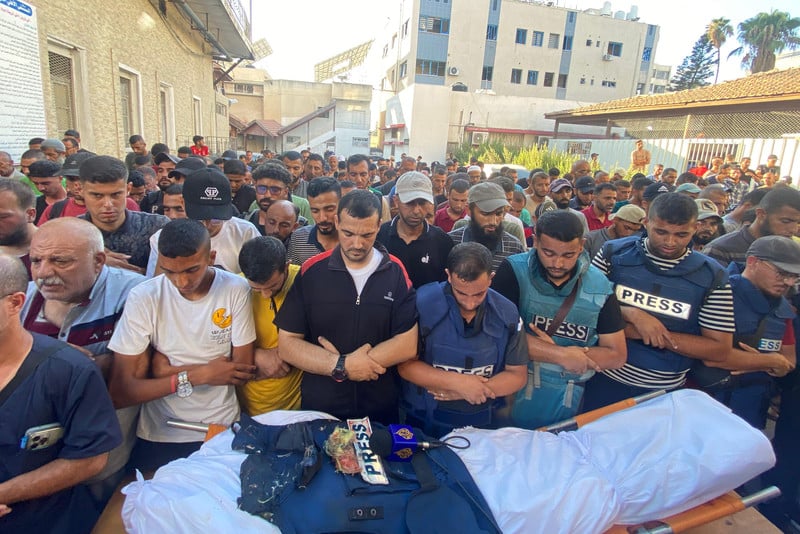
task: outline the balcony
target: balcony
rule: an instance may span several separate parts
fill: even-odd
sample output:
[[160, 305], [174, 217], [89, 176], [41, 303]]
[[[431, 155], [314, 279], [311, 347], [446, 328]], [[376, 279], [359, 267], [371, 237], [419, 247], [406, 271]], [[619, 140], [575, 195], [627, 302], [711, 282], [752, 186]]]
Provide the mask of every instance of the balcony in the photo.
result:
[[214, 49], [214, 55], [229, 60], [236, 58], [250, 60], [254, 59], [252, 44], [250, 40], [250, 22], [240, 0], [173, 0], [174, 5], [183, 16], [190, 22], [192, 29], [199, 31]]

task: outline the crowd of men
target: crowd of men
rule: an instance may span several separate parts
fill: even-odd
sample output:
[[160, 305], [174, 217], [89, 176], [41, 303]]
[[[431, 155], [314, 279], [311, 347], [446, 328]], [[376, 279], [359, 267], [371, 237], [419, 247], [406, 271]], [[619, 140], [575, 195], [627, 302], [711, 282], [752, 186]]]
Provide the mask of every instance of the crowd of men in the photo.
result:
[[775, 512], [776, 520], [795, 511], [799, 404], [795, 365], [796, 285], [800, 275], [800, 191], [765, 177], [779, 173], [774, 159], [767, 162], [767, 174], [749, 171], [750, 158], [681, 173], [657, 164], [650, 175], [649, 153], [631, 155], [636, 173], [592, 171], [592, 161], [577, 160], [568, 171], [535, 168], [523, 179], [510, 167], [486, 177], [480, 161], [428, 163], [404, 155], [399, 160], [290, 151], [280, 155], [227, 152], [212, 158], [201, 136], [175, 154], [134, 134], [125, 161], [81, 149], [79, 132], [69, 131], [63, 139], [34, 139], [16, 167], [8, 154], [0, 151], [0, 415], [0, 531], [18, 532], [50, 516], [54, 532], [86, 532], [129, 469], [150, 471], [200, 449], [203, 435], [166, 424], [170, 419], [231, 425], [242, 411], [254, 415], [274, 410], [316, 409], [343, 419], [365, 417], [386, 424], [405, 421], [437, 438], [466, 425], [488, 428], [511, 425], [532, 429], [627, 398], [661, 389], [702, 387], [752, 425], [763, 429], [777, 392], [782, 398], [775, 441], [779, 466], [769, 477], [784, 484], [789, 506]]

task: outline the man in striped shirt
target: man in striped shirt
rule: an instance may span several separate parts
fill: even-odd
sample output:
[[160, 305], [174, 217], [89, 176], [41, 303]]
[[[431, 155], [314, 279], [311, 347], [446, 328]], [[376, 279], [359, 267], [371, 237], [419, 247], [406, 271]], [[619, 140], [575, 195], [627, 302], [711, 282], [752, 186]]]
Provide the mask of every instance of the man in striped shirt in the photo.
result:
[[671, 390], [681, 387], [694, 360], [725, 361], [731, 352], [734, 327], [733, 300], [727, 274], [718, 263], [700, 253], [692, 251], [689, 245], [695, 231], [698, 213], [697, 206], [691, 198], [677, 193], [663, 193], [651, 203], [646, 221], [647, 237], [636, 236], [607, 242], [593, 260], [593, 264], [606, 274], [613, 283], [627, 325], [625, 330], [628, 353], [627, 363], [621, 369], [608, 369], [596, 375], [588, 382], [584, 399], [584, 410], [589, 410], [657, 389]]

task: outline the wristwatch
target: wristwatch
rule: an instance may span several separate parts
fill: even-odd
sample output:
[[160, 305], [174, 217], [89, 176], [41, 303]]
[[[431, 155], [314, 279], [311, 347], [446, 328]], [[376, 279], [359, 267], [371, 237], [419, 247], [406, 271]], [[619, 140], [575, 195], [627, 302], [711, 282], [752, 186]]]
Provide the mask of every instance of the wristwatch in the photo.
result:
[[178, 383], [177, 384], [177, 389], [176, 393], [178, 397], [183, 398], [189, 397], [193, 392], [193, 387], [191, 383], [188, 378], [188, 373], [185, 371], [180, 371], [177, 376]]
[[345, 363], [346, 355], [340, 354], [336, 364], [330, 376], [337, 382], [341, 383], [348, 379], [347, 372], [345, 368]]

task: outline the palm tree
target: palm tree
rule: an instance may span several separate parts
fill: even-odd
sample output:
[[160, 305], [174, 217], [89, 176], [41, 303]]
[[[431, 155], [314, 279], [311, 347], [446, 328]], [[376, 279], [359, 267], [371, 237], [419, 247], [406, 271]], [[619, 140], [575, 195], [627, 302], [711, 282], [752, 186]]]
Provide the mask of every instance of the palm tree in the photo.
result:
[[716, 84], [718, 79], [721, 61], [721, 46], [726, 42], [727, 38], [733, 35], [733, 29], [730, 24], [730, 19], [722, 17], [711, 20], [706, 29], [706, 35], [711, 45], [715, 48], [717, 53], [715, 83]]
[[761, 13], [739, 24], [739, 31], [737, 37], [741, 46], [732, 51], [729, 56], [744, 54], [742, 58], [742, 67], [749, 69], [751, 73], [763, 72], [774, 68], [776, 55], [785, 49], [793, 50], [800, 46], [800, 36], [795, 32], [800, 26], [800, 18], [790, 16], [788, 12], [774, 10], [770, 13]]

